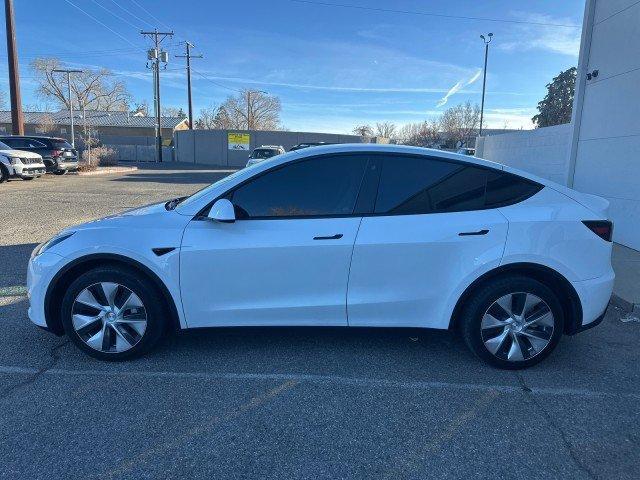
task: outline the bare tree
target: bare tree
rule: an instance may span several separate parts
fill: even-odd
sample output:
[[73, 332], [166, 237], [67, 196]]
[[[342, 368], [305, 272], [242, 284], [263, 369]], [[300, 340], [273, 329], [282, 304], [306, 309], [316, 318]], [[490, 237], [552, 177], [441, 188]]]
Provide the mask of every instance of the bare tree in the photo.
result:
[[387, 121], [380, 123], [376, 123], [375, 136], [377, 136], [392, 139], [396, 131], [396, 126], [394, 123]]
[[149, 105], [146, 99], [141, 100], [143, 101], [137, 102], [135, 103], [132, 112], [133, 115], [142, 116], [146, 117], [149, 116], [149, 112], [150, 110]]
[[353, 128], [353, 133], [360, 136], [364, 138], [373, 136], [373, 130], [370, 125], [363, 124], [357, 126]]
[[441, 127], [444, 134], [453, 147], [467, 145], [472, 139], [477, 132], [479, 126], [480, 108], [477, 104], [473, 105], [469, 102], [446, 109], [441, 118]]
[[436, 119], [430, 122], [426, 121], [423, 122], [408, 124], [399, 129], [397, 136], [400, 143], [408, 145], [427, 147], [438, 147], [441, 141], [440, 124]]
[[47, 134], [55, 130], [56, 125], [54, 119], [52, 115], [46, 112], [41, 118], [39, 122], [35, 127], [36, 133]]
[[247, 127], [252, 130], [281, 130], [280, 121], [281, 104], [278, 97], [269, 95], [261, 92], [248, 90], [242, 90], [238, 96], [229, 96], [218, 109], [217, 113], [219, 128], [239, 129]]
[[[111, 72], [105, 68], [100, 70], [86, 70], [82, 73], [72, 74], [71, 79], [72, 102], [75, 108], [89, 110], [123, 111], [128, 109], [131, 97], [124, 83], [111, 78]], [[52, 71], [61, 67], [61, 62], [55, 58], [37, 58], [30, 64], [39, 85], [37, 90], [39, 95], [46, 100], [52, 100], [63, 108], [69, 108], [69, 100], [67, 92], [67, 80], [66, 76]]]
[[181, 107], [163, 107], [162, 110], [162, 116], [169, 117], [184, 118], [188, 117], [184, 111]]
[[199, 116], [194, 123], [194, 128], [199, 129], [204, 129], [208, 130], [220, 128], [216, 123], [216, 115], [218, 111], [218, 108], [214, 106], [212, 106], [205, 108], [201, 109]]

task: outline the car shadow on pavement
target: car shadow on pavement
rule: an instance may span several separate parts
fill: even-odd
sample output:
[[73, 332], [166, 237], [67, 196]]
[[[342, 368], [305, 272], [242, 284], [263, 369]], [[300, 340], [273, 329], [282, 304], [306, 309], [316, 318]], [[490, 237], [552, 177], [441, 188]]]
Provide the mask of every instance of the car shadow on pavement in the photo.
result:
[[26, 286], [26, 276], [27, 266], [31, 253], [37, 245], [36, 243], [21, 244], [0, 246], [0, 289], [5, 290]]

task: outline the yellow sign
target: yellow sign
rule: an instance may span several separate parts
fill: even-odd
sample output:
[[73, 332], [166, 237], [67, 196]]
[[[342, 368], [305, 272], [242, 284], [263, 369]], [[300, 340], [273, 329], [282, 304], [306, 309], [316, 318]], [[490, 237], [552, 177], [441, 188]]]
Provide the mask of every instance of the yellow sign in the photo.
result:
[[250, 134], [244, 133], [228, 133], [228, 150], [244, 150], [248, 151], [250, 148]]

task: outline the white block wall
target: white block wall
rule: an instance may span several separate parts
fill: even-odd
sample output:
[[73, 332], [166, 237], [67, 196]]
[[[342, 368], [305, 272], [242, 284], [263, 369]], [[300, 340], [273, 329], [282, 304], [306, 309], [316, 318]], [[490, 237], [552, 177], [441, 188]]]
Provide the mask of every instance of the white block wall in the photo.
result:
[[476, 141], [476, 156], [524, 170], [544, 178], [566, 185], [568, 177], [568, 164], [572, 130], [570, 124], [556, 126], [503, 134], [481, 137]]

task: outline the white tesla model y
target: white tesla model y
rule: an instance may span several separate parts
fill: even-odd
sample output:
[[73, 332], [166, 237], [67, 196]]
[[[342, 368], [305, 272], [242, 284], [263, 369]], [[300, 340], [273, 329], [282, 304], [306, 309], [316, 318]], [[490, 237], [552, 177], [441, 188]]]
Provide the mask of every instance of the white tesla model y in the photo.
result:
[[188, 197], [140, 208], [65, 230], [34, 250], [28, 268], [29, 316], [35, 324], [59, 335], [67, 334], [79, 348], [98, 359], [115, 360], [131, 358], [149, 350], [170, 329], [228, 326], [284, 326], [415, 327], [458, 330], [472, 351], [487, 362], [502, 368], [520, 368], [534, 365], [553, 351], [563, 334], [574, 334], [601, 322], [609, 301], [615, 276], [611, 267], [612, 225], [607, 218], [608, 202], [494, 163], [467, 156], [414, 147], [358, 144], [314, 147], [277, 156], [229, 176]]

